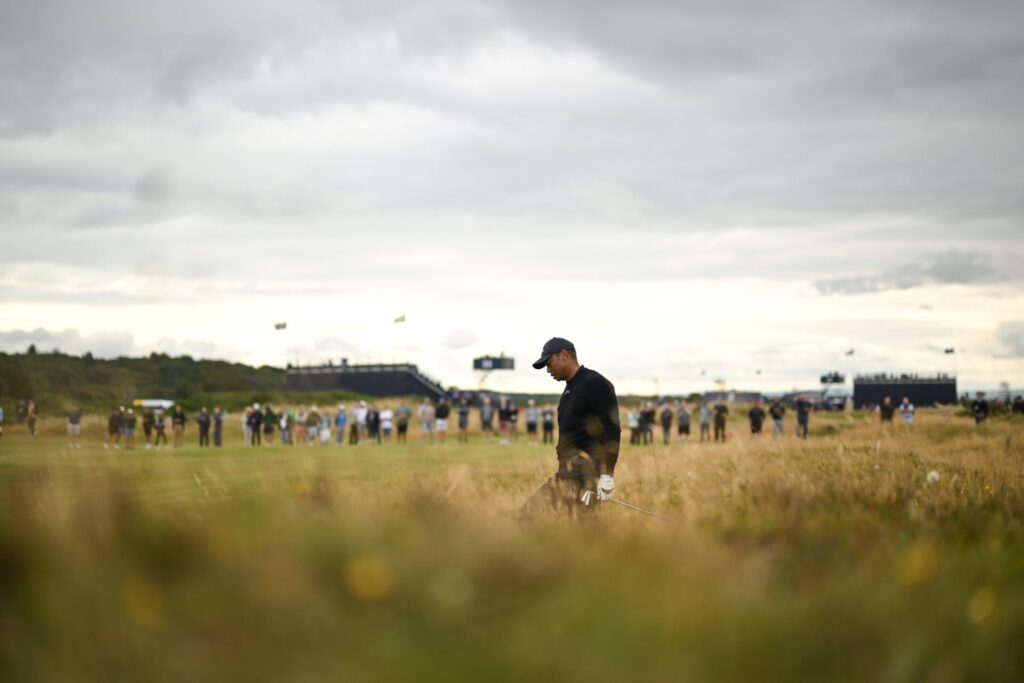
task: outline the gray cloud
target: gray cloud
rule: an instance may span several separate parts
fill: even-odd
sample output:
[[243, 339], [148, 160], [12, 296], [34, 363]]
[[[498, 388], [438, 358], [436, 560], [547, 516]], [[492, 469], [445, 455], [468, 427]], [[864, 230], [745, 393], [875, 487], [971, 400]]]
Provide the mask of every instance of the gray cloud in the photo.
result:
[[102, 332], [84, 334], [74, 328], [60, 331], [37, 328], [33, 330], [13, 330], [0, 332], [0, 351], [11, 353], [24, 353], [31, 343], [41, 353], [55, 350], [73, 355], [82, 355], [88, 351], [98, 358], [108, 358], [144, 355], [154, 351], [175, 355], [188, 355], [198, 358], [225, 359], [238, 359], [245, 355], [240, 349], [228, 347], [206, 340], [194, 340], [162, 337], [152, 343], [144, 344], [137, 341], [131, 333], [124, 331]]
[[906, 263], [887, 270], [878, 275], [870, 276], [837, 278], [817, 281], [815, 285], [821, 294], [858, 294], [871, 293], [894, 289], [909, 289], [929, 284], [967, 284], [995, 281], [999, 276], [991, 264], [991, 259], [977, 251], [952, 249], [926, 257], [919, 261]]
[[[590, 0], [441, 0], [426, 7], [411, 0], [226, 0], [220, 3], [40, 0], [0, 9], [0, 303], [10, 326], [61, 325], [103, 316], [118, 324], [157, 311], [145, 333], [176, 335], [190, 320], [172, 318], [192, 302], [223, 312], [223, 328], [299, 302], [319, 311], [393, 295], [388, 309], [456, 311], [431, 337], [466, 324], [492, 345], [487, 324], [459, 316], [494, 309], [527, 325], [551, 313], [549, 306], [522, 300], [531, 284], [673, 288], [658, 310], [684, 310], [743, 278], [753, 293], [771, 288], [778, 310], [798, 310], [809, 281], [824, 293], [866, 292], [936, 283], [987, 283], [1016, 272], [1023, 255], [1024, 196], [1017, 180], [1024, 175], [1024, 44], [1018, 36], [1024, 8], [1019, 2], [825, 0], [819, 3], [697, 2], [594, 3]], [[360, 355], [342, 340], [302, 351], [308, 355]], [[649, 295], [638, 295], [620, 310], [647, 315]], [[1021, 290], [1018, 278], [1000, 284], [1007, 301]], [[222, 337], [225, 356], [247, 345]], [[1000, 312], [985, 327], [1015, 316]]]
[[999, 342], [1005, 349], [1004, 357], [1015, 358], [1024, 358], [1024, 320], [1002, 322], [996, 329], [996, 337]]
[[473, 331], [462, 329], [458, 329], [450, 332], [441, 342], [442, 346], [450, 350], [460, 350], [471, 346], [477, 342], [477, 336]]
[[59, 332], [39, 328], [32, 330], [16, 330], [0, 332], [0, 349], [6, 352], [24, 352], [30, 344], [34, 344], [39, 352], [47, 352], [57, 350], [75, 355], [80, 355], [90, 351], [95, 357], [114, 357], [124, 355], [130, 355], [136, 351], [133, 336], [126, 332], [115, 332], [84, 335], [73, 329], [68, 329]]

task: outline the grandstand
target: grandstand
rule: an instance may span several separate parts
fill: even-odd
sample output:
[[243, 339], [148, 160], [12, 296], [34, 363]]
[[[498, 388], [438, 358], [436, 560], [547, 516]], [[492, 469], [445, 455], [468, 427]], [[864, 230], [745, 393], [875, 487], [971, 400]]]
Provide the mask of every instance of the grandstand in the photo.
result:
[[857, 375], [854, 379], [854, 404], [857, 409], [870, 408], [880, 405], [886, 396], [890, 396], [894, 404], [898, 404], [905, 395], [911, 402], [920, 407], [941, 404], [955, 404], [957, 400], [956, 377], [945, 374], [928, 375], [904, 374], [885, 374]]
[[412, 395], [435, 399], [448, 396], [440, 383], [419, 371], [417, 365], [408, 363], [384, 364], [349, 364], [345, 358], [340, 365], [296, 366], [289, 365], [286, 371], [286, 385], [289, 390], [310, 391], [346, 390], [370, 396], [407, 396]]

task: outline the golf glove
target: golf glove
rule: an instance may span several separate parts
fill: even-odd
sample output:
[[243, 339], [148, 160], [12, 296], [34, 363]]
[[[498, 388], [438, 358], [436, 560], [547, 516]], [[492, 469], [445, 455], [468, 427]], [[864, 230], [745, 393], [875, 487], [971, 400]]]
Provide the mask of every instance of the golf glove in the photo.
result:
[[605, 501], [613, 499], [614, 489], [614, 481], [612, 476], [606, 474], [600, 476], [597, 489], [597, 496], [599, 501]]
[[585, 490], [581, 495], [580, 501], [584, 506], [588, 506], [591, 504], [594, 492], [589, 490]]

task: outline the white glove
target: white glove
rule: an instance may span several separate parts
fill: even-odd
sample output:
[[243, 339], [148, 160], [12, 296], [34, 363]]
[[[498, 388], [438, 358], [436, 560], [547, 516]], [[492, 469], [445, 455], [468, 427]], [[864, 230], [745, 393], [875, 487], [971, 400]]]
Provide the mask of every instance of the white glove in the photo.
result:
[[585, 506], [589, 506], [592, 500], [593, 492], [589, 490], [585, 490], [581, 495], [580, 502]]
[[605, 501], [612, 500], [614, 492], [614, 481], [611, 475], [604, 474], [600, 476], [597, 489], [597, 496], [599, 501]]

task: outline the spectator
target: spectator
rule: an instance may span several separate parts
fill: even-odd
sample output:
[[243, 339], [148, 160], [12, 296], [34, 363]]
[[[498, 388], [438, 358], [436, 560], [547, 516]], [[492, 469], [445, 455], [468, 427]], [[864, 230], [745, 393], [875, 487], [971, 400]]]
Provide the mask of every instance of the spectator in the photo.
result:
[[752, 407], [748, 413], [748, 417], [750, 422], [751, 433], [756, 435], [762, 433], [762, 428], [766, 415], [761, 405], [760, 399], [754, 399]]
[[450, 413], [450, 407], [444, 397], [440, 398], [435, 412], [436, 426], [439, 442], [444, 445], [446, 439], [446, 435], [448, 428], [448, 421]]
[[360, 435], [358, 420], [359, 411], [361, 406], [357, 405], [353, 412], [352, 420], [349, 425], [349, 434], [348, 441], [349, 445], [356, 445], [359, 443]]
[[300, 404], [295, 414], [295, 420], [293, 425], [294, 439], [296, 443], [301, 444], [305, 443], [307, 439], [307, 427], [308, 413], [305, 406]]
[[681, 440], [686, 441], [690, 434], [690, 428], [691, 414], [685, 401], [680, 400], [677, 411], [677, 434]]
[[518, 423], [520, 411], [516, 401], [509, 400], [509, 434], [512, 441], [518, 443]]
[[630, 445], [639, 445], [641, 438], [640, 415], [642, 406], [637, 406], [636, 408], [628, 411], [627, 414], [627, 425], [630, 431]]
[[117, 408], [112, 406], [108, 414], [108, 436], [103, 445], [105, 449], [114, 448], [115, 450], [120, 448], [120, 444], [122, 424], [122, 418]]
[[490, 396], [484, 396], [480, 408], [481, 430], [483, 435], [493, 435], [493, 427], [494, 409]]
[[0, 405], [0, 436], [4, 435], [3, 434], [4, 413], [2, 405]]
[[714, 439], [717, 443], [719, 440], [726, 442], [726, 421], [729, 410], [724, 401], [720, 399], [716, 404], [714, 410]]
[[16, 408], [16, 423], [20, 425], [25, 423], [27, 415], [27, 404], [25, 399], [19, 399]]
[[784, 406], [779, 398], [774, 398], [769, 409], [769, 414], [773, 422], [773, 438], [778, 438], [784, 436], [784, 417], [786, 410]]
[[711, 436], [710, 423], [711, 425], [711, 411], [706, 401], [701, 403], [699, 410], [700, 441], [710, 440]]
[[549, 443], [554, 444], [554, 440], [553, 436], [555, 417], [555, 411], [551, 404], [547, 404], [541, 412], [541, 416], [543, 433], [542, 441], [545, 445]]
[[984, 392], [978, 391], [976, 394], [976, 398], [972, 405], [972, 411], [976, 421], [976, 425], [980, 425], [986, 421], [989, 414], [989, 406]]
[[286, 407], [278, 415], [276, 422], [280, 436], [280, 443], [283, 445], [291, 445], [291, 434], [289, 427], [288, 407]]
[[212, 420], [210, 415], [206, 406], [202, 406], [200, 412], [196, 415], [195, 419], [199, 433], [199, 447], [209, 447], [210, 443], [210, 429]]
[[509, 445], [510, 441], [508, 436], [511, 417], [511, 409], [509, 401], [506, 396], [499, 399], [498, 413], [500, 445]]
[[807, 439], [809, 429], [809, 415], [811, 411], [811, 406], [810, 401], [802, 394], [797, 396], [796, 400], [797, 426], [797, 437]]
[[434, 438], [434, 431], [435, 409], [432, 403], [429, 399], [425, 399], [419, 409], [418, 414], [422, 438], [427, 439], [432, 443]]
[[360, 400], [355, 413], [355, 421], [357, 428], [357, 442], [360, 440], [365, 439], [367, 435], [367, 421], [368, 409], [365, 401]]
[[325, 411], [321, 416], [319, 435], [320, 446], [325, 446], [330, 443], [332, 422], [329, 413]]
[[1024, 397], [1018, 395], [1013, 399], [1012, 408], [1012, 414], [1017, 415], [1024, 415]]
[[154, 448], [159, 448], [161, 440], [166, 448], [168, 442], [165, 430], [165, 415], [163, 409], [157, 409], [154, 414], [154, 427], [155, 433], [154, 444]]
[[395, 413], [397, 429], [397, 442], [402, 443], [407, 443], [407, 434], [409, 422], [412, 416], [411, 408], [402, 399]]
[[336, 445], [343, 445], [346, 430], [347, 420], [346, 408], [343, 404], [339, 404], [337, 413], [334, 420], [335, 424], [335, 441]]
[[225, 417], [224, 413], [218, 404], [214, 409], [212, 416], [213, 436], [213, 447], [222, 447], [222, 434], [224, 417]]
[[137, 419], [133, 412], [133, 409], [129, 408], [124, 417], [124, 426], [125, 448], [128, 449], [134, 449], [136, 429]]
[[535, 446], [537, 443], [538, 422], [540, 414], [534, 399], [529, 399], [524, 415], [528, 437], [528, 444]]
[[250, 446], [252, 442], [251, 416], [252, 410], [251, 406], [246, 406], [241, 416], [243, 436], [243, 442], [245, 446]]
[[262, 426], [264, 438], [264, 445], [268, 446], [272, 446], [275, 426], [277, 421], [277, 417], [272, 408], [269, 404], [264, 407], [262, 419]]
[[458, 408], [458, 422], [459, 432], [458, 441], [468, 443], [468, 426], [470, 409], [468, 405], [467, 400], [463, 398], [460, 401]]
[[285, 416], [285, 428], [288, 434], [287, 445], [294, 445], [296, 438], [297, 414], [293, 406], [289, 406]]
[[[308, 446], [313, 447], [318, 441], [319, 430], [321, 419], [317, 408], [314, 404], [307, 412], [303, 411], [305, 416], [304, 430], [304, 434]], [[304, 407], [300, 406], [300, 410]]]
[[904, 425], [910, 425], [913, 423], [915, 411], [915, 407], [910, 401], [909, 397], [904, 396], [899, 409], [900, 410], [901, 418]]
[[37, 412], [36, 405], [33, 399], [30, 399], [27, 407], [26, 421], [30, 435], [34, 438], [39, 434], [36, 429], [37, 417]]
[[394, 413], [390, 407], [386, 406], [380, 411], [381, 428], [384, 441], [390, 442], [393, 428]]
[[367, 413], [366, 420], [367, 438], [372, 441], [376, 441], [378, 445], [381, 444], [381, 421], [380, 414], [376, 406], [371, 404], [368, 408]]
[[145, 438], [145, 449], [152, 449], [152, 437], [155, 421], [154, 414], [152, 408], [146, 407], [144, 410], [142, 418], [142, 426]]
[[660, 420], [663, 433], [663, 445], [669, 445], [673, 415], [672, 409], [668, 403], [663, 403], [660, 415]]
[[[68, 449], [80, 448], [81, 418], [81, 411], [77, 405], [73, 405], [66, 417], [68, 438]], [[0, 406], [0, 435], [2, 435], [2, 425], [3, 421], [2, 410]]]
[[252, 404], [252, 408], [249, 414], [249, 430], [251, 441], [253, 447], [261, 445], [262, 441], [262, 437], [263, 415], [260, 404], [257, 402]]
[[885, 396], [882, 403], [879, 407], [880, 422], [883, 428], [892, 425], [894, 416], [895, 409], [890, 396]]
[[[76, 448], [80, 449], [81, 421], [81, 411], [78, 405], [73, 405], [67, 416], [67, 427], [69, 443], [69, 448]], [[0, 433], [2, 433], [2, 408], [0, 408]]]
[[642, 439], [644, 444], [653, 444], [653, 426], [657, 418], [657, 412], [653, 402], [649, 400], [645, 405], [645, 407], [641, 413], [641, 419]]
[[183, 444], [184, 429], [187, 421], [187, 417], [180, 405], [176, 405], [172, 414], [172, 430], [174, 437], [174, 448], [180, 448]]

